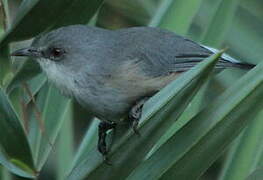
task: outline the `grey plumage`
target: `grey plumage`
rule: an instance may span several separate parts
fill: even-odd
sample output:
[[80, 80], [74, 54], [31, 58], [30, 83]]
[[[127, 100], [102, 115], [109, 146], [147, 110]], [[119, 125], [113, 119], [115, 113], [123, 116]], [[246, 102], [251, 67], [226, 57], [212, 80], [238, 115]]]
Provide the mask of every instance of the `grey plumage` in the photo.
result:
[[[201, 45], [168, 31], [156, 28], [144, 27], [137, 27], [112, 31], [94, 27], [89, 27], [81, 25], [64, 27], [38, 37], [33, 43], [31, 49], [39, 53], [34, 55], [52, 83], [67, 95], [75, 97], [79, 103], [91, 111], [94, 115], [103, 120], [117, 122], [125, 116], [133, 104], [142, 97], [152, 95], [177, 77], [180, 73], [188, 70], [213, 53], [212, 51]], [[234, 62], [225, 57], [221, 58], [215, 68], [220, 69], [228, 67], [251, 68], [251, 65]], [[64, 52], [57, 58], [52, 52], [56, 48]]]

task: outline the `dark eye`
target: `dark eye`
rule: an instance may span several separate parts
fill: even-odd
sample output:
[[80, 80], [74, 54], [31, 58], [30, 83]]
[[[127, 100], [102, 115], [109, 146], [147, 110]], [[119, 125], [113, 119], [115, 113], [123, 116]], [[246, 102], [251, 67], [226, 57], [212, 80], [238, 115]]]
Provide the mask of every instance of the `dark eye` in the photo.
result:
[[62, 56], [65, 52], [63, 49], [59, 48], [53, 48], [51, 51], [51, 56], [54, 58], [58, 58]]

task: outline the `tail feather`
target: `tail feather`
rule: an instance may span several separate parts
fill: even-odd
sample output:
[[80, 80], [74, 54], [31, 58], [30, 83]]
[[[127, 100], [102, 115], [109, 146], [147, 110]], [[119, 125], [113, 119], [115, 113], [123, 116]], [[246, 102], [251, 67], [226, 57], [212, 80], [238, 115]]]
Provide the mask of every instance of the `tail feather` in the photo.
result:
[[[190, 69], [206, 58], [210, 56], [208, 55], [206, 55], [202, 56], [193, 54], [191, 55], [184, 55], [176, 56], [176, 60], [174, 63], [174, 70], [177, 72], [182, 72], [186, 71]], [[251, 69], [256, 66], [255, 65], [247, 63], [240, 62], [236, 62], [230, 61], [222, 56], [219, 60], [215, 66], [215, 69], [220, 70], [222, 70], [226, 68], [238, 68], [247, 70]]]
[[234, 67], [242, 69], [249, 70], [255, 67], [257, 65], [247, 63], [243, 63], [239, 62], [241, 63], [232, 63], [232, 67]]
[[[229, 55], [225, 53], [220, 57], [222, 58], [221, 61], [225, 61], [228, 62], [228, 66], [227, 64], [226, 67], [234, 67], [242, 69], [246, 69], [248, 70], [254, 68], [256, 65], [248, 63], [242, 62], [236, 59], [235, 59]], [[207, 46], [201, 45], [201, 46], [214, 53], [217, 53], [219, 50]], [[219, 62], [220, 64], [220, 61]]]

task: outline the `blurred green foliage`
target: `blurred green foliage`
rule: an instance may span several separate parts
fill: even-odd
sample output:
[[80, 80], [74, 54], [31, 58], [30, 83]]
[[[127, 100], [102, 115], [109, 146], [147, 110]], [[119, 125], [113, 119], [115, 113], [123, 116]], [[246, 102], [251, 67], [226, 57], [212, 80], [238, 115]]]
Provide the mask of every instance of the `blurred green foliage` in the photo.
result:
[[[71, 1], [11, 0], [13, 1], [2, 0], [0, 15], [0, 35], [2, 39], [0, 46], [0, 77], [2, 112], [8, 106], [11, 113], [4, 116], [0, 113], [0, 117], [6, 120], [0, 119], [0, 122], [8, 126], [0, 133], [8, 143], [0, 143], [0, 161], [4, 166], [0, 166], [0, 179], [6, 180], [13, 179], [24, 179], [8, 172], [6, 167], [14, 173], [24, 177], [33, 175], [28, 170], [40, 171], [39, 179], [64, 179], [70, 171], [73, 178], [89, 173], [88, 177], [101, 179], [109, 172], [117, 172], [108, 179], [117, 179], [120, 168], [104, 167], [96, 150], [97, 120], [93, 120], [88, 111], [61, 96], [56, 90], [46, 83], [46, 78], [40, 72], [38, 66], [31, 61], [22, 61], [17, 64], [12, 64], [8, 55], [9, 51], [8, 42], [31, 38], [40, 33], [64, 25], [80, 23], [94, 25], [110, 29], [115, 29], [136, 26], [151, 26], [165, 28], [201, 43], [221, 49], [228, 48], [228, 53], [242, 61], [258, 64], [263, 60], [263, 0], [141, 0]], [[242, 180], [249, 176], [258, 179], [263, 179], [261, 171], [263, 164], [263, 136], [262, 113], [255, 113], [261, 110], [259, 101], [262, 77], [262, 63], [258, 68], [249, 73], [239, 70], [226, 70], [217, 75], [198, 92], [177, 122], [173, 123], [162, 134], [155, 138], [149, 152], [141, 148], [140, 153], [141, 159], [130, 165], [135, 169], [124, 168], [119, 177], [126, 177], [125, 173], [130, 175], [127, 179], [138, 179], [144, 175], [144, 179], [156, 179], [157, 176], [147, 176], [147, 173], [156, 172], [156, 168], [163, 173], [160, 179], [189, 177], [193, 178], [202, 174], [201, 179]], [[9, 152], [4, 155], [2, 149], [15, 146], [10, 156], [15, 156], [28, 165], [27, 170], [10, 165], [10, 159], [3, 159]], [[119, 141], [113, 148], [117, 146], [123, 148], [126, 142], [133, 149], [137, 143], [146, 144], [151, 139], [147, 136], [139, 140], [128, 134], [124, 134], [125, 142]], [[204, 108], [213, 115], [219, 108], [222, 113], [227, 113], [220, 119], [212, 121], [207, 113], [199, 111]], [[113, 157], [117, 162], [116, 154], [124, 159], [121, 163], [125, 163], [134, 158], [116, 149], [113, 153]], [[15, 141], [28, 142], [32, 151], [33, 157], [25, 147]], [[198, 133], [198, 126], [204, 135], [205, 139], [195, 140], [198, 136], [190, 133]], [[210, 129], [206, 125], [215, 121], [222, 123]], [[19, 139], [9, 138], [6, 134], [11, 132], [15, 138], [19, 133]], [[11, 49], [22, 45], [18, 43], [12, 43]], [[21, 151], [23, 147], [24, 156], [17, 156]], [[229, 146], [223, 146], [230, 143], [237, 136], [236, 140]], [[165, 94], [159, 98], [165, 102]], [[217, 105], [209, 105], [214, 99]], [[13, 107], [9, 103], [7, 96], [12, 101]], [[166, 158], [174, 162], [165, 163]], [[186, 149], [182, 149], [180, 145], [185, 145]], [[172, 152], [164, 154], [166, 149]], [[180, 153], [186, 155], [180, 159]], [[238, 101], [237, 105], [233, 104], [234, 100]], [[199, 160], [197, 154], [204, 159]], [[242, 135], [237, 134], [243, 129]], [[177, 107], [183, 107], [181, 102]], [[229, 136], [225, 136], [219, 133], [225, 133]], [[31, 164], [32, 157], [35, 165]], [[162, 120], [168, 122], [169, 118]], [[190, 144], [196, 141], [196, 145]], [[191, 147], [193, 151], [187, 151]]]

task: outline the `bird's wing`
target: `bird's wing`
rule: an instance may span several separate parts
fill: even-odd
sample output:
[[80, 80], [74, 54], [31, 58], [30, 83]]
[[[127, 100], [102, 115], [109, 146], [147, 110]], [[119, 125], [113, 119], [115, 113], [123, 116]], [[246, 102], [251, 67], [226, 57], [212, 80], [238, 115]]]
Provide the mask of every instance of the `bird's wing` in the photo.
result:
[[[187, 71], [208, 57], [215, 53], [216, 50], [199, 44], [195, 42], [171, 32], [164, 30], [156, 28], [142, 27], [143, 28], [131, 28], [120, 31], [119, 30], [121, 49], [119, 45], [118, 49], [121, 53], [127, 55], [123, 59], [129, 61], [133, 60], [135, 64], [139, 62], [141, 70], [146, 76], [153, 77], [165, 76], [171, 73], [175, 73]], [[216, 65], [215, 69], [223, 69], [228, 67], [251, 68], [251, 66], [248, 67], [247, 64], [243, 64], [227, 55], [223, 55]]]
[[[180, 55], [176, 56], [176, 63], [175, 61], [176, 66], [175, 70], [179, 72], [187, 71], [198, 63], [200, 62], [214, 53], [218, 53], [219, 51], [217, 49], [202, 45], [199, 46], [210, 51], [209, 54], [202, 54], [204, 55], [196, 54], [188, 54]], [[227, 54], [225, 53], [223, 53], [218, 62], [215, 66], [215, 69], [220, 70], [231, 67], [234, 67], [242, 69], [250, 69], [254, 67], [255, 65], [247, 63], [245, 63], [233, 58]]]
[[[229, 55], [225, 53], [222, 55], [222, 58], [230, 62], [235, 63], [241, 63], [241, 61], [240, 61], [236, 59], [235, 59]], [[214, 53], [218, 53], [219, 51], [219, 50], [208, 46], [202, 45], [201, 46], [203, 47]]]
[[[173, 73], [179, 73], [184, 72], [190, 69], [195, 66], [206, 58], [213, 54], [212, 52], [204, 54], [200, 54], [189, 53], [185, 54], [181, 53], [175, 53], [172, 55], [167, 55], [163, 53], [158, 53], [157, 51], [145, 50], [143, 51], [136, 51], [136, 55], [134, 59], [128, 61], [130, 66], [129, 70], [131, 71], [133, 69], [137, 68], [136, 72], [139, 74], [143, 74], [145, 76], [154, 78], [159, 77], [164, 77], [169, 75]], [[232, 67], [236, 65], [222, 58], [221, 58], [214, 68], [219, 69], [223, 69], [227, 67]]]
[[[169, 73], [165, 68], [161, 66], [157, 66], [153, 64], [145, 64], [147, 61], [140, 59], [132, 59], [134, 60], [125, 61], [116, 68], [115, 71], [111, 77], [106, 83], [107, 85], [117, 89], [128, 96], [132, 99], [135, 97], [141, 96], [150, 95], [158, 91], [166, 85], [173, 80], [175, 80], [178, 75], [179, 74], [175, 72]], [[162, 72], [158, 72], [162, 67], [167, 73]], [[148, 69], [152, 67], [152, 70]]]
[[[151, 93], [157, 91], [176, 78], [180, 73], [190, 69], [214, 53], [212, 50], [190, 40], [164, 30], [153, 28], [145, 28], [131, 28], [117, 31], [114, 49], [111, 49], [115, 56], [109, 60], [113, 65], [114, 72], [110, 80], [106, 82], [109, 86], [113, 87], [126, 94], [136, 97]], [[232, 67], [243, 66], [238, 62], [233, 62], [223, 57], [222, 57], [215, 66], [216, 69], [223, 69], [227, 67]]]

